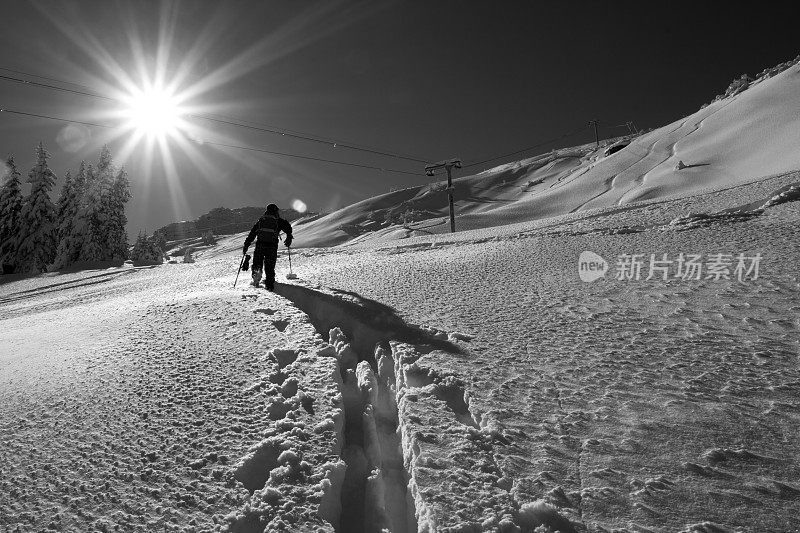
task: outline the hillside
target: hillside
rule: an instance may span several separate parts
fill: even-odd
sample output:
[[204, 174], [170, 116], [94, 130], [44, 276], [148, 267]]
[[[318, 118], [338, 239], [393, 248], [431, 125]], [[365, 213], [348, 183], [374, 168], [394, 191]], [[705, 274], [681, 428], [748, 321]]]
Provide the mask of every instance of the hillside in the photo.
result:
[[[699, 111], [665, 126], [631, 139], [621, 139], [629, 145], [608, 157], [603, 152], [618, 140], [607, 141], [597, 148], [592, 144], [557, 150], [454, 180], [458, 230], [483, 228], [537, 220], [599, 208], [626, 206], [639, 201], [686, 197], [701, 192], [735, 186], [800, 167], [800, 152], [797, 148], [797, 125], [800, 120], [800, 69], [796, 60], [764, 72], [743, 90], [741, 84]], [[354, 241], [387, 241], [416, 236], [449, 232], [445, 183], [438, 182], [389, 193], [362, 201], [298, 227], [296, 246], [325, 246]], [[679, 160], [687, 167], [676, 171]]]

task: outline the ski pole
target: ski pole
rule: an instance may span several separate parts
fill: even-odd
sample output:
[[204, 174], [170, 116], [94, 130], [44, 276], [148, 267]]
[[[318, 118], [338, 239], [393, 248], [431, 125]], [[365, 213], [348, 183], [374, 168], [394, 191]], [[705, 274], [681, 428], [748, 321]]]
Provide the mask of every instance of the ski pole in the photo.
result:
[[236, 280], [235, 278], [234, 287], [233, 285], [234, 289], [238, 280], [238, 277], [245, 259], [246, 255], [243, 253], [241, 262], [237, 271]]

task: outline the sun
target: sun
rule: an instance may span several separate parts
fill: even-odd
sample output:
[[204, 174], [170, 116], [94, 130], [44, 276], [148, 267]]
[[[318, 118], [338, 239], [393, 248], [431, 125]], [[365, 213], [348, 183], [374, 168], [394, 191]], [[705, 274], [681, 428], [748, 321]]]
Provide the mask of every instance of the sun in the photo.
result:
[[158, 85], [151, 85], [140, 89], [135, 89], [126, 101], [127, 107], [125, 114], [129, 122], [129, 126], [140, 134], [149, 138], [161, 138], [174, 135], [178, 132], [182, 119], [183, 112], [175, 95], [168, 90]]

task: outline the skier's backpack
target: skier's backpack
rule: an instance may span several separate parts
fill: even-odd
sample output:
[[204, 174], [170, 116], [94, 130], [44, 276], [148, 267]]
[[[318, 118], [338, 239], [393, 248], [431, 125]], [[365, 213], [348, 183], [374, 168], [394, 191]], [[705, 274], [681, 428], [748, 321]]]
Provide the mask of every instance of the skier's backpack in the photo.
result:
[[280, 218], [270, 214], [266, 214], [259, 219], [258, 236], [258, 241], [277, 245], [279, 241], [280, 223], [279, 225]]

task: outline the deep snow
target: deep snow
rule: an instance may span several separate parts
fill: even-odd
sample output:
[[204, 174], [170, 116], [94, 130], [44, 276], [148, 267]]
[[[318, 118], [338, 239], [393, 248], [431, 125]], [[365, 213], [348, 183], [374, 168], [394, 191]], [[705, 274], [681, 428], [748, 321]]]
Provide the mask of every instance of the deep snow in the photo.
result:
[[[298, 281], [286, 282], [286, 257], [280, 259], [276, 294], [247, 286], [245, 275], [233, 289], [243, 234], [195, 254], [196, 262], [44, 276], [0, 285], [0, 530], [127, 531], [488, 531], [695, 532], [787, 532], [800, 530], [800, 366], [799, 203], [796, 140], [797, 66], [740, 94], [717, 102], [686, 119], [633, 140], [647, 150], [624, 149], [606, 158], [590, 147], [576, 147], [573, 164], [554, 157], [543, 166], [531, 160], [468, 178], [471, 194], [459, 200], [459, 224], [476, 229], [453, 234], [381, 222], [374, 214], [377, 204], [394, 216], [415, 205], [397, 203], [425, 192], [407, 191], [368, 201], [297, 227], [297, 244], [347, 242], [334, 247], [301, 249], [292, 254]], [[587, 284], [579, 276], [579, 256], [588, 250], [608, 261], [606, 276]], [[644, 258], [640, 279], [616, 278], [618, 260], [638, 253]], [[700, 255], [704, 271], [698, 280], [676, 276], [680, 256]], [[715, 254], [731, 254], [728, 276], [706, 277]], [[760, 257], [759, 272], [735, 272], [737, 255]], [[674, 261], [647, 281], [650, 257]], [[678, 159], [696, 167], [674, 171]]]

